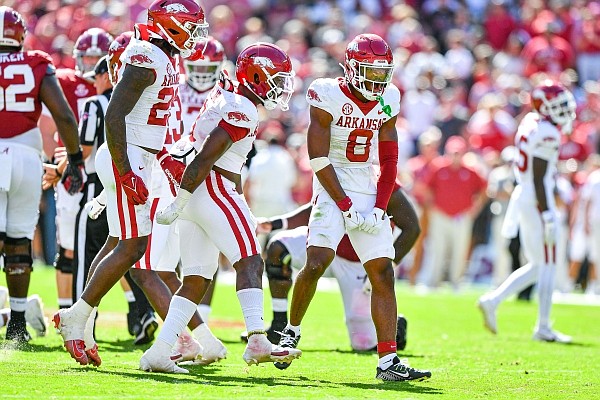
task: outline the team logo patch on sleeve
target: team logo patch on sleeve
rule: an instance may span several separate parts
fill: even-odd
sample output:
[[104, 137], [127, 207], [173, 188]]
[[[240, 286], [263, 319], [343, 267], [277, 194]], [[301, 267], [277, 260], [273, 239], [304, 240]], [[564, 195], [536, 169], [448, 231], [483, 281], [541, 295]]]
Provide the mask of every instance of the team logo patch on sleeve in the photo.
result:
[[229, 112], [227, 113], [227, 117], [230, 121], [231, 120], [238, 122], [243, 121], [249, 122], [250, 120], [250, 118], [243, 113], [238, 111], [233, 111], [235, 112]]
[[144, 54], [135, 54], [130, 57], [130, 62], [133, 64], [152, 64], [153, 62], [151, 58]]
[[318, 94], [315, 90], [311, 88], [311, 89], [308, 90], [307, 95], [309, 99], [319, 102], [321, 102], [321, 100]]

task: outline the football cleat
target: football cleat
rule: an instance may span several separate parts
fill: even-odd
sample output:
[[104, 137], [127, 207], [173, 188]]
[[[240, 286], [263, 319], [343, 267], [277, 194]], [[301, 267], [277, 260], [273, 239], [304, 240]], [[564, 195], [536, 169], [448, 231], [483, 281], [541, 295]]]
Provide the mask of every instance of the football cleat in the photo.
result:
[[127, 312], [127, 321], [128, 331], [130, 335], [138, 337], [137, 336], [141, 330], [141, 324], [138, 317], [137, 312]]
[[248, 338], [248, 342], [243, 357], [244, 361], [249, 365], [262, 363], [266, 362], [285, 363], [289, 365], [293, 359], [300, 357], [302, 353], [299, 349], [293, 348], [285, 348], [274, 345], [267, 340], [266, 333], [255, 333]]
[[484, 321], [484, 325], [492, 334], [497, 334], [496, 308], [492, 301], [484, 296], [479, 298], [477, 304], [483, 315]]
[[552, 328], [544, 328], [542, 329], [538, 329], [534, 332], [533, 336], [533, 340], [540, 341], [561, 343], [564, 344], [568, 344], [572, 343], [572, 337], [551, 329]]
[[[281, 332], [279, 332], [281, 337], [279, 343], [279, 347], [286, 349], [296, 349], [297, 346], [302, 335], [298, 335], [296, 338], [295, 332], [290, 329], [285, 329]], [[274, 362], [275, 367], [282, 370], [287, 368], [291, 365], [291, 361], [289, 362]]]
[[397, 320], [397, 329], [396, 338], [397, 350], [403, 350], [406, 348], [407, 340], [407, 322], [406, 318], [402, 315], [398, 315]]
[[28, 324], [36, 331], [37, 336], [45, 336], [47, 331], [47, 320], [44, 315], [43, 308], [43, 303], [41, 299], [38, 295], [32, 295], [27, 298], [27, 307], [25, 313], [25, 319]]
[[189, 371], [176, 365], [175, 362], [182, 360], [182, 354], [166, 354], [157, 349], [157, 345], [153, 345], [144, 353], [140, 360], [139, 369], [144, 371], [151, 372], [183, 373], [189, 373]]
[[13, 341], [19, 344], [23, 344], [27, 343], [31, 340], [31, 336], [27, 330], [25, 321], [18, 322], [11, 319], [8, 321], [5, 338], [7, 340]]
[[[273, 344], [278, 344], [281, 337], [281, 333], [287, 324], [287, 321], [279, 321], [273, 320], [271, 325], [266, 331], [268, 340]], [[247, 343], [248, 341], [247, 331], [243, 331], [240, 336], [241, 341]]]
[[208, 365], [212, 363], [217, 362], [227, 357], [227, 350], [223, 343], [211, 333], [211, 334], [204, 337], [200, 343], [201, 348], [200, 357], [196, 361], [197, 364], [204, 365]]
[[149, 343], [153, 341], [155, 337], [155, 333], [158, 328], [158, 323], [156, 319], [155, 315], [153, 311], [147, 311], [142, 317], [140, 322], [141, 324], [141, 329], [134, 341], [134, 345], [141, 345]]
[[86, 356], [87, 354], [88, 359], [95, 367], [99, 367], [101, 365], [102, 361], [98, 353], [98, 347], [96, 343], [94, 343], [92, 347], [85, 350]]
[[412, 368], [407, 364], [396, 357], [393, 364], [388, 369], [382, 370], [379, 366], [377, 369], [376, 378], [385, 381], [420, 381], [428, 379], [431, 377], [431, 372], [426, 370], [419, 370]]
[[85, 351], [89, 361], [95, 366], [98, 367], [100, 366], [102, 361], [98, 353], [98, 347], [95, 340], [94, 335], [94, 331], [95, 321], [97, 313], [96, 307], [89, 316], [84, 329], [84, 335]]
[[175, 353], [181, 353], [182, 357], [181, 361], [193, 361], [199, 356], [202, 349], [200, 343], [187, 332], [182, 332], [179, 336], [174, 348]]
[[85, 324], [76, 320], [69, 309], [62, 309], [54, 315], [53, 320], [55, 328], [57, 329], [63, 338], [65, 347], [73, 359], [75, 359], [80, 365], [87, 365], [89, 360], [85, 351], [85, 344], [83, 339]]

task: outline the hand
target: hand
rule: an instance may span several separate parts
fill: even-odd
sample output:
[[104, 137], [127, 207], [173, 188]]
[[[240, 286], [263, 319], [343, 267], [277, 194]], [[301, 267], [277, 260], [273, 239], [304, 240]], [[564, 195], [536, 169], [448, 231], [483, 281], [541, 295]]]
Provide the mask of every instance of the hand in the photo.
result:
[[63, 173], [61, 181], [69, 194], [72, 195], [79, 193], [83, 188], [84, 182], [83, 178], [84, 170], [84, 163], [83, 156], [81, 150], [76, 153], [67, 155], [68, 159], [68, 163]]
[[174, 201], [170, 204], [165, 209], [159, 210], [156, 214], [156, 221], [160, 224], [165, 225], [169, 225], [178, 218], [181, 213], [187, 204], [191, 195], [191, 193], [184, 189], [180, 189]]
[[362, 230], [368, 233], [373, 234], [377, 234], [383, 225], [385, 221], [385, 211], [379, 208], [375, 207], [370, 215], [365, 218], [365, 222], [363, 226], [362, 225]]
[[272, 230], [272, 225], [269, 219], [267, 218], [260, 217], [258, 218], [257, 219], [257, 226], [256, 233], [259, 234], [267, 234], [271, 232]]
[[58, 172], [57, 165], [45, 163], [43, 165], [44, 170], [44, 174], [42, 180], [42, 187], [44, 191], [50, 188], [54, 187], [60, 182], [61, 176]]
[[545, 210], [547, 211], [542, 212], [542, 217], [544, 233], [544, 242], [547, 246], [551, 246], [555, 244], [556, 238], [556, 225], [555, 216], [553, 212], [549, 210]]
[[131, 170], [124, 175], [119, 177], [120, 182], [129, 202], [135, 205], [139, 205], [143, 204], [147, 201], [149, 194], [148, 190], [142, 178], [137, 175]]
[[344, 220], [345, 224], [347, 230], [361, 229], [365, 222], [364, 217], [351, 205], [347, 211], [342, 211], [342, 215], [344, 216]]
[[185, 164], [181, 162], [176, 160], [163, 148], [156, 156], [162, 169], [166, 176], [173, 196], [176, 196], [183, 174], [185, 170]]
[[84, 209], [87, 213], [89, 218], [93, 220], [98, 219], [99, 215], [105, 210], [106, 206], [106, 192], [102, 191], [98, 196], [94, 198], [90, 201], [85, 204]]

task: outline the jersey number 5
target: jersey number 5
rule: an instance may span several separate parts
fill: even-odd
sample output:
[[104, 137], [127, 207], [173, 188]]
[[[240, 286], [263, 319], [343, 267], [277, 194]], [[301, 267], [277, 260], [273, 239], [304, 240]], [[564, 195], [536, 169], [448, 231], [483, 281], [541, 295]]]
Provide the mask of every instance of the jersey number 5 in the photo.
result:
[[360, 129], [356, 129], [349, 133], [348, 142], [346, 149], [346, 156], [349, 161], [354, 162], [366, 162], [369, 158], [370, 153], [371, 141], [374, 133], [369, 130]]
[[517, 166], [519, 170], [519, 171], [524, 172], [527, 170], [528, 164], [528, 158], [527, 154], [522, 148], [523, 144], [527, 143], [527, 137], [523, 136], [522, 135], [519, 139], [518, 148], [519, 146], [519, 158], [517, 161]]
[[[31, 112], [35, 111], [35, 100], [32, 96], [27, 98], [25, 94], [30, 94], [35, 87], [35, 80], [33, 72], [29, 65], [17, 64], [5, 66], [3, 70], [0, 66], [0, 110], [4, 110], [12, 112]], [[24, 83], [11, 83], [10, 80], [17, 80]], [[3, 87], [4, 83], [8, 87]]]

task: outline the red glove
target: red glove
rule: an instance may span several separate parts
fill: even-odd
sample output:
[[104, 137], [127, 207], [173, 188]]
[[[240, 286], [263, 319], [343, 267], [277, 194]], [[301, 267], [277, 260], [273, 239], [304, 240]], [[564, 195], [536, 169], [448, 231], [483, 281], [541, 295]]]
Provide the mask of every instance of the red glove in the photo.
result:
[[168, 180], [172, 194], [176, 196], [185, 168], [185, 164], [181, 162], [176, 160], [169, 154], [164, 147], [160, 152], [155, 155]]
[[124, 175], [119, 177], [120, 182], [129, 202], [135, 205], [139, 205], [143, 204], [147, 201], [149, 194], [148, 190], [144, 182], [141, 177], [137, 175], [131, 170]]

